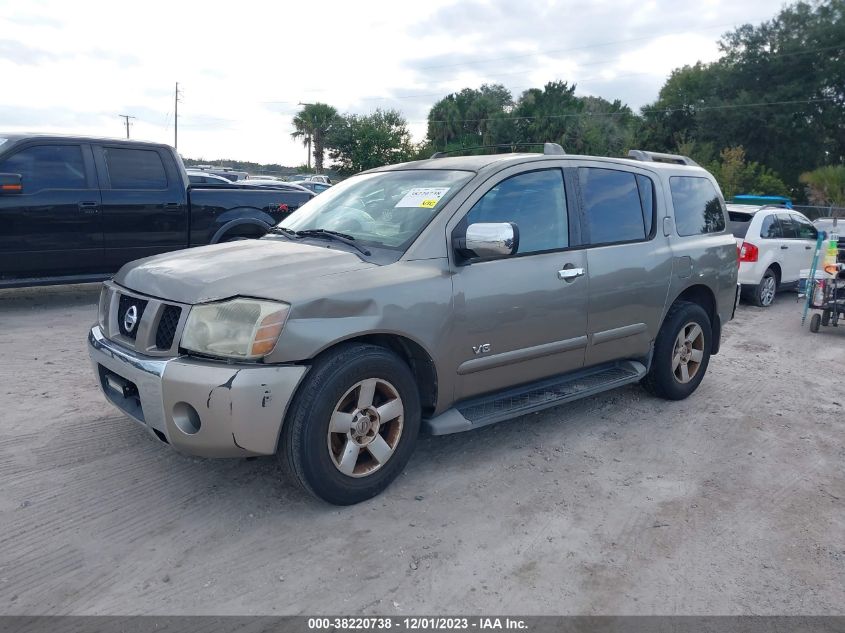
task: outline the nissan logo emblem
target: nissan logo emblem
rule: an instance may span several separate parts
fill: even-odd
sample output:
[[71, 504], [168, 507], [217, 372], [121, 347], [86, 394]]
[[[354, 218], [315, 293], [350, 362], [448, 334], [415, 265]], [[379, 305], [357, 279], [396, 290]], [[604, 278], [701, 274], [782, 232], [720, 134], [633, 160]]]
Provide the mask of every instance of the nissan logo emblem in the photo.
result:
[[138, 311], [137, 306], [133, 305], [128, 308], [128, 309], [124, 315], [123, 322], [124, 328], [128, 334], [134, 330], [138, 320]]

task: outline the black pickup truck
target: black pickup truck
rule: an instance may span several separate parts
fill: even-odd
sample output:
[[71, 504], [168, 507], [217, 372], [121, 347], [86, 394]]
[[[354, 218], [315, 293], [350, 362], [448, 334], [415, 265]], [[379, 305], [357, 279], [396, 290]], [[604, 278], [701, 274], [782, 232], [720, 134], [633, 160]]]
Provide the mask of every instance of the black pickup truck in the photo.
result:
[[108, 277], [128, 261], [178, 249], [241, 238], [260, 237], [277, 222], [313, 197], [313, 193], [290, 187], [191, 186], [181, 158], [171, 146], [144, 142], [65, 136], [0, 134], [0, 288], [9, 287], [93, 281]]

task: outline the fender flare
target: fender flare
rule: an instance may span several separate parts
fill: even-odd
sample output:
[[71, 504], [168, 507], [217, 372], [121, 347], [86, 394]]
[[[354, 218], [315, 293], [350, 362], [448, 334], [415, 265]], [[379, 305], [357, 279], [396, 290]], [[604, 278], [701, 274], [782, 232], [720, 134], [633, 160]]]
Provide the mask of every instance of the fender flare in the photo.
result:
[[244, 226], [251, 226], [259, 228], [265, 233], [270, 229], [272, 225], [255, 218], [242, 218], [229, 221], [218, 228], [211, 239], [210, 244], [217, 244], [223, 236], [235, 227]]

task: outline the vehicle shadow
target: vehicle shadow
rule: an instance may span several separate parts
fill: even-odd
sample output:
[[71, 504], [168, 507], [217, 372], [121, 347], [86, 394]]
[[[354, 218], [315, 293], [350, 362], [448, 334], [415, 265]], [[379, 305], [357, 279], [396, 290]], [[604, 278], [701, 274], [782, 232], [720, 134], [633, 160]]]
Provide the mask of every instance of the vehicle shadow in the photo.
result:
[[412, 502], [420, 495], [428, 496], [431, 490], [449, 487], [462, 473], [473, 472], [478, 476], [487, 470], [490, 464], [506, 461], [517, 452], [523, 453], [516, 461], [527, 459], [535, 453], [543, 460], [541, 453], [565, 450], [591, 435], [605, 433], [610, 422], [610, 414], [622, 410], [630, 413], [625, 426], [646, 425], [655, 421], [643, 408], [662, 409], [673, 405], [655, 400], [645, 407], [641, 405], [642, 390], [636, 384], [618, 390], [463, 433], [442, 436], [420, 435], [415, 452], [402, 474], [380, 496], [348, 508], [338, 508], [315, 499], [301, 489], [275, 456], [261, 457], [250, 460], [204, 460], [195, 458], [204, 474], [197, 473], [198, 480], [214, 486], [218, 493], [235, 492], [240, 495], [251, 496], [247, 483], [253, 484], [256, 503], [270, 493], [279, 505], [264, 505], [265, 511], [278, 516], [289, 514], [294, 509], [320, 515], [329, 510], [356, 515], [362, 510], [388, 503]]
[[88, 283], [82, 284], [0, 289], [0, 311], [8, 312], [38, 309], [72, 308], [86, 306], [97, 303], [102, 283]]

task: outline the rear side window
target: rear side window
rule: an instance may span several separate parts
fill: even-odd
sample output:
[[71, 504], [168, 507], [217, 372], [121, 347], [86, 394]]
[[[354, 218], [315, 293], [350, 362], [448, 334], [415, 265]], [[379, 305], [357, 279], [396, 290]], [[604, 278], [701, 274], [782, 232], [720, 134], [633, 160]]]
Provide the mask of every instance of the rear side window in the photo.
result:
[[725, 217], [718, 193], [709, 180], [705, 178], [685, 176], [674, 176], [669, 179], [674, 209], [676, 227], [679, 235], [686, 236], [720, 232], [725, 229]]
[[560, 249], [569, 247], [568, 221], [562, 171], [551, 169], [520, 174], [509, 178], [495, 185], [472, 207], [466, 218], [467, 224], [513, 222], [517, 225], [519, 233], [518, 254]]
[[578, 169], [579, 181], [586, 220], [592, 245], [610, 244], [643, 240], [651, 233], [654, 211], [654, 199], [653, 184], [649, 178], [626, 172], [609, 169], [585, 167]]
[[783, 238], [792, 239], [798, 238], [798, 234], [797, 223], [794, 223], [791, 216], [787, 213], [778, 213], [777, 218], [780, 225]]
[[797, 228], [799, 239], [812, 240], [817, 240], [817, 231], [813, 224], [801, 216], [791, 215], [793, 221]]
[[0, 164], [0, 172], [21, 174], [24, 194], [28, 194], [47, 189], [87, 189], [87, 184], [84, 163], [80, 146], [74, 145], [45, 145], [28, 147], [14, 154]]
[[104, 154], [112, 189], [153, 190], [160, 190], [167, 189], [168, 183], [164, 165], [158, 152], [151, 150], [146, 150], [119, 148], [104, 148]]
[[773, 214], [765, 217], [762, 223], [760, 237], [767, 239], [778, 239], [783, 236], [780, 225]]

